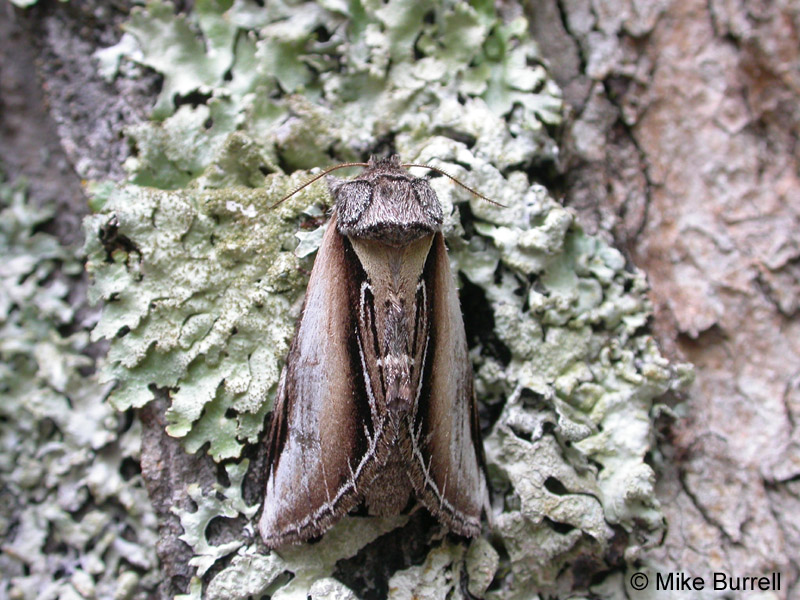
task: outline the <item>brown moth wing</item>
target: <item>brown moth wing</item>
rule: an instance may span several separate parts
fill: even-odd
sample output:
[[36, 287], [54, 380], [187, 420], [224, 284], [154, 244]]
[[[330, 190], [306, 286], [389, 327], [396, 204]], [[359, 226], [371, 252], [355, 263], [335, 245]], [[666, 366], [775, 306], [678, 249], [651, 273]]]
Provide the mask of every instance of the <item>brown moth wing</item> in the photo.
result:
[[473, 388], [473, 377], [459, 301], [442, 234], [436, 232], [423, 277], [430, 292], [430, 335], [423, 382], [413, 419], [411, 479], [418, 497], [430, 512], [442, 521], [455, 533], [471, 537], [479, 534], [481, 513], [488, 500], [484, 469], [484, 458]]
[[359, 484], [374, 477], [374, 462], [379, 459], [375, 440], [381, 436], [370, 416], [355, 330], [361, 274], [357, 259], [336, 227], [335, 212], [324, 236], [311, 274], [302, 314], [279, 385], [268, 436], [268, 474], [263, 512], [259, 524], [260, 532], [267, 546], [274, 547], [306, 540], [321, 534], [360, 501]]

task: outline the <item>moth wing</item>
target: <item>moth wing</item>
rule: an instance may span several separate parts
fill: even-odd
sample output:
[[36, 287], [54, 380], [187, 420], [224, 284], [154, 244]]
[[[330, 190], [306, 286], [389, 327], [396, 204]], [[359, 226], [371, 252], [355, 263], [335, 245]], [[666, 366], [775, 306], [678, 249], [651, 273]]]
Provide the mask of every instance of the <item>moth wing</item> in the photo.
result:
[[442, 234], [436, 233], [423, 276], [430, 293], [430, 330], [424, 377], [413, 424], [412, 449], [414, 456], [411, 476], [417, 495], [430, 512], [446, 523], [451, 530], [460, 535], [473, 536], [479, 534], [481, 513], [488, 500], [484, 469], [485, 463], [473, 386], [473, 377], [460, 305]]
[[325, 234], [311, 273], [301, 318], [279, 384], [268, 436], [268, 472], [264, 505], [259, 527], [263, 540], [270, 547], [302, 541], [321, 534], [359, 501], [359, 492], [357, 488], [370, 456], [367, 423], [370, 413], [363, 390], [358, 389], [362, 382], [354, 329], [355, 322], [353, 290], [358, 290], [360, 284], [345, 247], [343, 237], [337, 232], [335, 213]]

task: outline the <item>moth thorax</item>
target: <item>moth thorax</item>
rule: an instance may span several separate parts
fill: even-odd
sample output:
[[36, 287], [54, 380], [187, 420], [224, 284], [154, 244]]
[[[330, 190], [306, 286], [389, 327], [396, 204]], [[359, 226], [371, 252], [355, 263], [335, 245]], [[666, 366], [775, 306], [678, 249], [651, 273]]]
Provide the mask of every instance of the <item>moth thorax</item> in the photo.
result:
[[431, 226], [430, 223], [410, 220], [402, 223], [395, 223], [387, 221], [359, 222], [351, 226], [341, 222], [337, 225], [341, 233], [351, 238], [376, 241], [394, 247], [401, 247], [439, 231], [439, 225]]

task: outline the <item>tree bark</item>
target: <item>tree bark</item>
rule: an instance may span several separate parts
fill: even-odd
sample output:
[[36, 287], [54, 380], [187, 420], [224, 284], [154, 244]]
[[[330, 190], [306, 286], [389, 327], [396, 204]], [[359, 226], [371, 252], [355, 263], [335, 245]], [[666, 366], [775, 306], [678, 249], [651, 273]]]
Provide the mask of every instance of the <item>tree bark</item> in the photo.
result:
[[575, 208], [587, 229], [609, 233], [649, 275], [656, 312], [653, 331], [668, 354], [696, 365], [696, 381], [677, 411], [681, 415], [659, 447], [665, 459], [658, 490], [670, 526], [664, 544], [648, 557], [662, 568], [690, 572], [708, 579], [713, 570], [736, 575], [784, 573], [780, 597], [789, 598], [797, 588], [800, 536], [795, 518], [800, 508], [800, 448], [799, 333], [800, 249], [797, 238], [800, 204], [798, 173], [800, 6], [788, 0], [774, 2], [553, 0], [528, 4], [534, 34], [562, 88], [573, 116], [567, 130], [563, 168], [566, 202]]

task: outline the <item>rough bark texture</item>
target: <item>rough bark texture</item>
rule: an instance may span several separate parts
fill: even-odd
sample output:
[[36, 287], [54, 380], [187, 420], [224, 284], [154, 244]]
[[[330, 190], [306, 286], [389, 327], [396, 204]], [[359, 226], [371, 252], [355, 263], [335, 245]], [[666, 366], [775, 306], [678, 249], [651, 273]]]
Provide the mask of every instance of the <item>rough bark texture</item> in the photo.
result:
[[798, 429], [800, 394], [798, 327], [800, 182], [798, 176], [800, 6], [790, 0], [750, 2], [732, 0], [644, 1], [552, 0], [528, 4], [534, 32], [572, 110], [563, 166], [567, 199], [588, 229], [611, 234], [649, 275], [656, 314], [655, 331], [666, 352], [695, 363], [698, 375], [668, 439], [661, 444], [665, 467], [660, 480], [660, 494], [670, 527], [665, 543], [648, 557], [668, 569], [688, 571], [706, 578], [715, 570], [736, 574], [766, 574], [777, 569], [785, 575], [781, 598], [797, 594], [800, 535], [796, 520], [800, 504]]
[[[562, 175], [557, 181], [587, 229], [615, 239], [650, 276], [657, 313], [653, 328], [667, 352], [697, 365], [697, 380], [661, 445], [660, 495], [670, 526], [665, 542], [648, 557], [664, 568], [708, 576], [714, 569], [736, 574], [784, 573], [782, 599], [797, 593], [800, 558], [800, 431], [800, 334], [797, 315], [800, 298], [799, 186], [800, 74], [799, 65], [800, 7], [792, 0], [658, 0], [537, 0], [526, 7], [536, 39], [563, 89], [572, 117], [564, 132]], [[75, 242], [85, 203], [79, 178], [118, 178], [128, 148], [121, 134], [123, 125], [145, 118], [156, 86], [153, 75], [104, 83], [90, 57], [95, 48], [116, 42], [128, 3], [41, 3], [27, 13], [0, 3], [1, 161], [12, 180], [23, 173], [31, 179], [34, 199], [58, 198], [63, 208], [55, 226], [64, 242]], [[159, 418], [151, 411], [145, 414], [144, 470], [167, 529], [175, 525], [168, 508], [188, 466], [169, 446]], [[179, 549], [165, 546], [161, 553], [166, 573], [182, 579]]]
[[169, 598], [186, 591], [195, 569], [187, 564], [192, 556], [190, 547], [178, 538], [184, 533], [179, 520], [172, 512], [173, 507], [188, 510], [193, 503], [185, 492], [187, 482], [195, 481], [207, 492], [216, 480], [216, 472], [213, 461], [204, 453], [189, 455], [183, 449], [179, 440], [165, 435], [167, 402], [162, 397], [146, 406], [138, 413], [143, 425], [141, 465], [148, 492], [159, 520], [159, 542], [157, 550], [164, 575], [163, 581], [159, 589], [162, 598]]
[[52, 118], [48, 112], [36, 72], [37, 51], [32, 44], [32, 37], [20, 21], [19, 15], [10, 4], [1, 4], [0, 9], [0, 140], [0, 163], [10, 180], [23, 175], [30, 180], [29, 195], [37, 203], [57, 199], [65, 222], [59, 225], [59, 238], [66, 243], [76, 242], [85, 203], [78, 178], [64, 152]]

